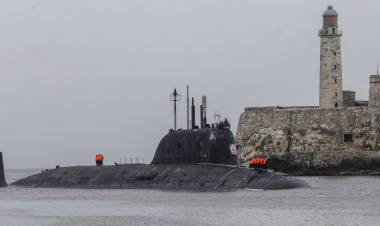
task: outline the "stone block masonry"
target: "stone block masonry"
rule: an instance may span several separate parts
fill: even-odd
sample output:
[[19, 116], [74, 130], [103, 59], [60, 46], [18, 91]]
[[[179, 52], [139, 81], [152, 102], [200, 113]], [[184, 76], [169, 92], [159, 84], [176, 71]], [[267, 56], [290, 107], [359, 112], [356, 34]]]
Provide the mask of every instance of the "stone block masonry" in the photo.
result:
[[241, 162], [245, 162], [256, 156], [269, 157], [270, 168], [294, 174], [311, 174], [315, 175], [326, 174], [343, 174], [377, 172], [380, 168], [380, 108], [363, 107], [337, 108], [300, 107], [292, 108], [264, 107], [262, 108], [248, 108], [241, 114], [236, 135], [236, 141], [239, 147], [239, 157]]

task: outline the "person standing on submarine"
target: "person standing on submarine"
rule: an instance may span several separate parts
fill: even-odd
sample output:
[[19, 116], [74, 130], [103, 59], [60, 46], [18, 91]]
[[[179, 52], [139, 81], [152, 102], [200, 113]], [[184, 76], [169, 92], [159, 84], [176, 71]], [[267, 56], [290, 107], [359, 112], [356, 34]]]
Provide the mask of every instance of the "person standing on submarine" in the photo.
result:
[[104, 157], [102, 154], [97, 154], [95, 158], [96, 166], [102, 166], [103, 165]]

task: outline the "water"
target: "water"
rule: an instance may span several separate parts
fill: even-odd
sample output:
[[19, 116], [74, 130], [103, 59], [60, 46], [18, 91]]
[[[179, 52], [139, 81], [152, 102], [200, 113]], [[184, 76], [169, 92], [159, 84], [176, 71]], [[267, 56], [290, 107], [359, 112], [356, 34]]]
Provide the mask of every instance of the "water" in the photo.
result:
[[[0, 189], [0, 226], [8, 226], [24, 225], [33, 226], [38, 225], [67, 226], [77, 225], [106, 226], [135, 225], [179, 225], [183, 226], [198, 225], [285, 225], [294, 226], [299, 225], [354, 226], [363, 225], [367, 226], [380, 225], [380, 177], [303, 177], [312, 187], [292, 190], [269, 191], [245, 190], [233, 192], [207, 193], [179, 192], [171, 192], [151, 190], [95, 190], [75, 189], [25, 188], [11, 187]], [[37, 170], [11, 170], [6, 172], [9, 182], [39, 171]]]

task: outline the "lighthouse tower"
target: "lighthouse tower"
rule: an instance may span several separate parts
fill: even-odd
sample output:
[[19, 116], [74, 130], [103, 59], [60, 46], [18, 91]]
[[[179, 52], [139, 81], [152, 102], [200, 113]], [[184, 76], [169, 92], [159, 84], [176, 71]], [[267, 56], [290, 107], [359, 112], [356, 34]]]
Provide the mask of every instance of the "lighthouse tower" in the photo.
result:
[[342, 75], [341, 56], [341, 40], [342, 32], [338, 28], [338, 15], [332, 6], [328, 6], [327, 10], [323, 13], [323, 27], [320, 29], [319, 34], [321, 40], [320, 45], [320, 89], [319, 104], [321, 108], [330, 108], [343, 107]]

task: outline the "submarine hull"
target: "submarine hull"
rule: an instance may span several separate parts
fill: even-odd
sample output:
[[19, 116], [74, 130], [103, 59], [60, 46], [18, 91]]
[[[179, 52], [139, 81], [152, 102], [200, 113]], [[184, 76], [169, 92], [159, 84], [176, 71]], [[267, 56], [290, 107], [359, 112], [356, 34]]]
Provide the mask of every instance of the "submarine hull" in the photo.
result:
[[288, 176], [284, 176], [269, 172], [260, 172], [254, 169], [242, 168], [238, 168], [234, 166], [207, 164], [137, 164], [135, 165], [105, 166], [100, 167], [92, 166], [83, 166], [65, 167], [49, 170], [19, 180], [11, 184], [16, 186], [37, 187], [77, 188], [96, 189], [151, 189], [174, 190], [205, 191], [230, 191], [238, 189], [262, 189], [266, 190], [277, 189], [287, 189], [298, 188], [308, 186], [305, 182], [296, 178]]

